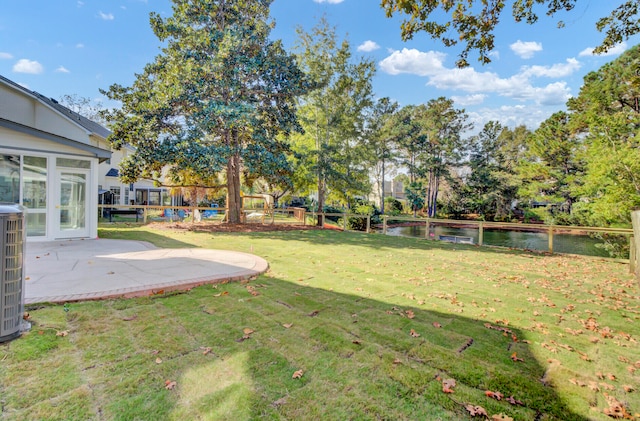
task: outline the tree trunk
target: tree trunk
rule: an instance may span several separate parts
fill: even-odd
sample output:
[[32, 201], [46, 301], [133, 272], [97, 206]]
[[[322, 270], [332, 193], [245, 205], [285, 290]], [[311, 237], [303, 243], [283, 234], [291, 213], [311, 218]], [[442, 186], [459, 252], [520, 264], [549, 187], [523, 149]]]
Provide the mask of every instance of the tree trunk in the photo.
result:
[[433, 218], [436, 217], [437, 209], [437, 200], [439, 188], [439, 176], [436, 176], [434, 181], [435, 185], [432, 192], [432, 200], [431, 198], [432, 203], [430, 208], [429, 211], [429, 217]]
[[384, 201], [385, 197], [384, 198], [385, 192], [385, 188], [384, 184], [385, 176], [385, 162], [383, 158], [382, 162], [382, 166], [381, 185], [380, 205], [381, 213], [384, 214], [385, 212], [385, 205]]
[[428, 178], [426, 194], [425, 199], [425, 204], [427, 209], [427, 213], [428, 217], [432, 218], [432, 200], [434, 184], [434, 179], [435, 177], [433, 169], [430, 169]]
[[[236, 148], [236, 152], [229, 158], [227, 165], [227, 222], [235, 224], [242, 223], [242, 199], [240, 193], [240, 155]], [[238, 141], [237, 136], [237, 132], [229, 132], [226, 134], [227, 138], [227, 144], [237, 145]]]
[[323, 216], [319, 213], [323, 212], [324, 206], [324, 196], [325, 194], [324, 181], [321, 175], [319, 175], [318, 178], [318, 207], [317, 211], [318, 213], [317, 226], [322, 226], [323, 224]]

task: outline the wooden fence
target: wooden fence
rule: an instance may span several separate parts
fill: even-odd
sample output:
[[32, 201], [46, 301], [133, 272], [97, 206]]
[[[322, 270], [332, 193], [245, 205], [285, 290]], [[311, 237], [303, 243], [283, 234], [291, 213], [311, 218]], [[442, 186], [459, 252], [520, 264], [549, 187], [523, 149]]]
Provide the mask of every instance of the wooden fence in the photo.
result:
[[[425, 239], [433, 239], [429, 235], [431, 225], [440, 225], [478, 229], [478, 245], [484, 245], [484, 229], [496, 229], [545, 233], [548, 237], [548, 253], [554, 253], [554, 236], [561, 233], [596, 233], [629, 236], [629, 259], [630, 271], [640, 277], [640, 264], [639, 259], [640, 241], [640, 211], [632, 214], [634, 229], [590, 227], [532, 224], [423, 218], [382, 215], [382, 228], [372, 228], [370, 216], [350, 213], [325, 213], [307, 212], [302, 208], [291, 208], [273, 209], [266, 212], [262, 209], [243, 209], [244, 223], [262, 223], [275, 224], [282, 223], [306, 225], [316, 225], [319, 219], [324, 227], [330, 225], [345, 231], [349, 231], [349, 218], [364, 219], [364, 231], [368, 233], [379, 230], [386, 236], [390, 221], [425, 226]], [[188, 222], [205, 221], [213, 223], [225, 222], [227, 208], [198, 207], [186, 206], [99, 205], [99, 215], [105, 220], [110, 209], [134, 209], [138, 211], [138, 218], [143, 224], [153, 221], [184, 221]]]

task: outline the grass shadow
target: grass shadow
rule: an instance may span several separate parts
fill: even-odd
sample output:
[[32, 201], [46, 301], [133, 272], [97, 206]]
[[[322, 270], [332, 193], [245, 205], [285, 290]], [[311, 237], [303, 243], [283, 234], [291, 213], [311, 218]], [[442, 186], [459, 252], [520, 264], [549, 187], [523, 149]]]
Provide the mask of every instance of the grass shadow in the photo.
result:
[[160, 248], [189, 248], [194, 246], [188, 242], [182, 241], [177, 238], [165, 235], [157, 231], [146, 230], [143, 225], [138, 226], [130, 225], [120, 226], [100, 227], [99, 232], [99, 238], [108, 239], [137, 240], [142, 240], [150, 242]]
[[[25, 419], [42, 413], [51, 402], [62, 419], [97, 411], [105, 419], [444, 419], [455, 420], [471, 418], [465, 405], [482, 406], [489, 415], [504, 414], [516, 420], [550, 419], [579, 420], [588, 419], [571, 411], [555, 391], [543, 365], [539, 364], [525, 341], [526, 332], [480, 320], [301, 285], [274, 278], [259, 278], [255, 283], [200, 287], [183, 294], [152, 298], [72, 304], [63, 318], [70, 338], [48, 337], [55, 345], [34, 353], [33, 344], [49, 335], [29, 335], [9, 345], [9, 371], [34, 364], [45, 367], [54, 360], [57, 372], [29, 376], [29, 389], [12, 388], [3, 372], [6, 397], [5, 410]], [[56, 323], [55, 308], [47, 308], [33, 312], [37, 327]], [[66, 380], [72, 362], [77, 363], [78, 382]], [[92, 393], [77, 401], [77, 389], [91, 387]], [[455, 382], [449, 394], [442, 390], [452, 378]], [[41, 388], [39, 383], [58, 384], [54, 390]], [[60, 363], [60, 351], [71, 359]], [[292, 377], [300, 369], [300, 378]]]

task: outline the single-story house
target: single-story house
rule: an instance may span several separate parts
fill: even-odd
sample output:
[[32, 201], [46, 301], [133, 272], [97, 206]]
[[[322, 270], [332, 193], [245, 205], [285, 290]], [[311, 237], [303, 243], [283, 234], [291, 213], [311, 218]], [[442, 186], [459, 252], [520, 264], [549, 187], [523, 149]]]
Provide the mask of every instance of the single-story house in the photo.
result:
[[46, 241], [73, 238], [97, 238], [99, 185], [101, 162], [107, 166], [112, 154], [106, 138], [111, 134], [106, 128], [68, 109], [56, 101], [0, 76], [0, 202], [22, 204], [26, 209], [27, 241]]

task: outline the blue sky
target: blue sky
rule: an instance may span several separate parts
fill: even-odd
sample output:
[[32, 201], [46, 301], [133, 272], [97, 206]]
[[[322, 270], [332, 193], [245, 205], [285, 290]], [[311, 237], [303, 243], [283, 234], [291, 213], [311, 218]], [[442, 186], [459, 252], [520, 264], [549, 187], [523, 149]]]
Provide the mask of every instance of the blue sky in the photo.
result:
[[[595, 21], [624, 1], [620, 0], [579, 0], [575, 10], [549, 19], [543, 15], [535, 26], [514, 23], [509, 14], [504, 16], [496, 33], [496, 47], [491, 64], [482, 66], [470, 57], [471, 67], [464, 69], [455, 69], [458, 49], [449, 49], [423, 34], [417, 34], [412, 41], [403, 42], [400, 37], [400, 17], [387, 19], [377, 0], [274, 0], [271, 11], [277, 25], [271, 36], [282, 40], [288, 48], [295, 43], [297, 25], [310, 30], [322, 15], [335, 25], [339, 37], [349, 39], [355, 53], [374, 60], [378, 69], [373, 83], [376, 97], [388, 96], [403, 105], [425, 103], [429, 100], [442, 96], [454, 99], [457, 107], [465, 109], [478, 128], [491, 119], [512, 127], [521, 123], [532, 129], [554, 112], [564, 109], [567, 98], [578, 94], [584, 76], [617, 57], [622, 52], [638, 43], [640, 37], [635, 37], [604, 56], [593, 56], [589, 51], [600, 42], [602, 35], [595, 30]], [[167, 0], [2, 0], [0, 19], [0, 74], [44, 95], [57, 99], [66, 94], [89, 98], [110, 106], [98, 92], [114, 83], [130, 86], [138, 72], [160, 52], [159, 45], [149, 26], [149, 12], [154, 11], [166, 16], [171, 14], [171, 2]], [[557, 20], [563, 20], [567, 26], [558, 30]]]

